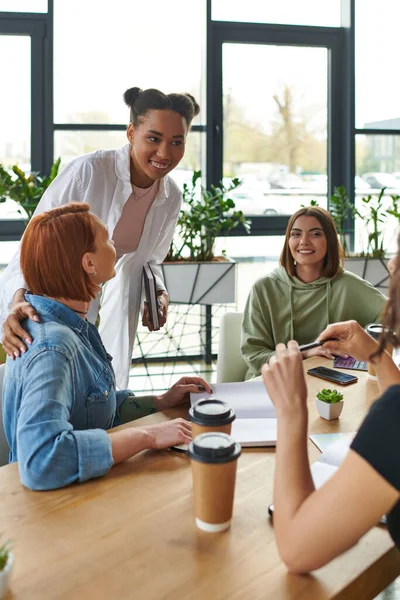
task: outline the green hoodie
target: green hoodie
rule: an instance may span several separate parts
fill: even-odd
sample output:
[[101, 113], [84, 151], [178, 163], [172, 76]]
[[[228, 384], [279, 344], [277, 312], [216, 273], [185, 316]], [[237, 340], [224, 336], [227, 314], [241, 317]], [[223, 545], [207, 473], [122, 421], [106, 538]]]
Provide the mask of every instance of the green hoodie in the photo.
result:
[[310, 283], [304, 283], [296, 277], [291, 277], [283, 267], [278, 267], [272, 273], [256, 282], [253, 286], [247, 301], [242, 324], [242, 355], [248, 366], [247, 379], [260, 375], [262, 365], [269, 360], [274, 352], [276, 344], [294, 339], [300, 344], [313, 342], [330, 323], [354, 319], [363, 327], [370, 323], [379, 321], [386, 298], [368, 282], [349, 272], [342, 270], [333, 278], [322, 277]]

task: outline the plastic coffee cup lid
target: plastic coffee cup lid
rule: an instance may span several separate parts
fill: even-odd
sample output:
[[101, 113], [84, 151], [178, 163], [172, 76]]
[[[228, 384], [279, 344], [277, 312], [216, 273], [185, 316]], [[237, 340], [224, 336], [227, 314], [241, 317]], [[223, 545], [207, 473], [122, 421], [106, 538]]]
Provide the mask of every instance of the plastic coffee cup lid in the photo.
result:
[[233, 438], [226, 434], [219, 432], [208, 432], [196, 436], [189, 445], [188, 454], [189, 458], [200, 462], [218, 464], [229, 462], [237, 459], [241, 453], [241, 446]]
[[201, 400], [189, 409], [189, 420], [199, 425], [212, 426], [217, 426], [229, 424], [234, 420], [236, 416], [234, 410], [228, 406], [228, 404], [217, 399], [209, 399], [205, 400]]
[[381, 324], [368, 324], [366, 328], [367, 333], [373, 337], [374, 339], [378, 339], [382, 333], [383, 332], [385, 332], [389, 330]]

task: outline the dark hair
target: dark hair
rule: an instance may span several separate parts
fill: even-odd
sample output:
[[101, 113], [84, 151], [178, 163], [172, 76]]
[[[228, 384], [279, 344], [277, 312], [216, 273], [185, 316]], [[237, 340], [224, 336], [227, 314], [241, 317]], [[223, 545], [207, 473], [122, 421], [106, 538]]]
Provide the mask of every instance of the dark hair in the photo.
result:
[[130, 109], [130, 121], [136, 128], [140, 123], [140, 118], [146, 115], [149, 110], [171, 110], [182, 116], [185, 120], [189, 129], [192, 119], [199, 113], [200, 108], [195, 99], [191, 94], [185, 93], [181, 94], [177, 93], [165, 94], [156, 89], [151, 89], [142, 90], [136, 86], [125, 91], [123, 97], [126, 104]]
[[341, 260], [343, 255], [343, 251], [338, 237], [334, 221], [332, 217], [328, 211], [320, 207], [314, 206], [304, 207], [300, 209], [290, 217], [286, 231], [284, 246], [280, 258], [280, 264], [285, 268], [289, 275], [295, 276], [295, 269], [294, 260], [289, 247], [289, 240], [291, 231], [297, 218], [302, 216], [315, 217], [321, 225], [326, 237], [327, 243], [327, 252], [324, 261], [322, 275], [329, 277], [334, 277], [339, 271], [341, 267]]
[[373, 353], [369, 358], [373, 360], [374, 357], [378, 357], [384, 352], [386, 345], [393, 345], [395, 348], [400, 346], [399, 334], [400, 324], [400, 317], [399, 313], [400, 303], [400, 234], [398, 237], [398, 249], [396, 257], [396, 261], [395, 270], [390, 279], [389, 295], [385, 307], [383, 318], [384, 333], [379, 337], [380, 344], [376, 352]]
[[31, 220], [23, 236], [21, 246], [21, 269], [28, 287], [33, 294], [44, 295], [54, 298], [62, 298], [81, 301], [89, 301], [95, 298], [100, 288], [84, 270], [81, 263], [82, 257], [86, 252], [94, 252], [97, 223], [95, 217], [90, 211], [89, 204], [74, 202], [45, 212], [38, 215]]

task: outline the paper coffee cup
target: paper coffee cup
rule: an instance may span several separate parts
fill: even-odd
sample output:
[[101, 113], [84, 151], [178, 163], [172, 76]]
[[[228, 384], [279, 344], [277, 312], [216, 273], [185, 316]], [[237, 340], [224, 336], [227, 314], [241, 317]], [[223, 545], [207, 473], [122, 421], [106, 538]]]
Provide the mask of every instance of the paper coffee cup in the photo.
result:
[[192, 423], [192, 437], [194, 438], [202, 433], [211, 432], [222, 432], [229, 435], [231, 433], [232, 423], [236, 417], [234, 410], [226, 403], [217, 399], [207, 399], [198, 402], [189, 409], [189, 419]]
[[[385, 329], [388, 330], [381, 324], [368, 324], [365, 329], [368, 334], [376, 340], [378, 341]], [[374, 364], [368, 361], [367, 365], [368, 371], [368, 377], [372, 380], [376, 381], [377, 379], [376, 373], [375, 369]], [[384, 349], [391, 355], [393, 351], [393, 344], [387, 344]]]
[[194, 509], [196, 524], [199, 529], [208, 532], [220, 532], [229, 528], [232, 516], [237, 464], [237, 460], [241, 452], [241, 447], [229, 435], [219, 432], [213, 433], [208, 432], [200, 435], [193, 439], [189, 446], [188, 453], [191, 463], [193, 483]]

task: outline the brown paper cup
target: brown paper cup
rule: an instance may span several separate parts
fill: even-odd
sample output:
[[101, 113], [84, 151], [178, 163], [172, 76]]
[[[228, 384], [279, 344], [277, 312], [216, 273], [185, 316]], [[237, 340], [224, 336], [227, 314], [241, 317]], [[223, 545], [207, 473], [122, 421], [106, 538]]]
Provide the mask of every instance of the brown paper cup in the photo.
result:
[[192, 468], [195, 518], [197, 527], [208, 532], [217, 532], [225, 530], [229, 528], [232, 516], [237, 465], [237, 460], [224, 464], [207, 464], [194, 461], [191, 462]]
[[[220, 532], [229, 528], [232, 517], [237, 465], [237, 460], [240, 454], [240, 445], [227, 435], [219, 432], [213, 434], [209, 432], [196, 437], [190, 444], [188, 453], [191, 463], [193, 482], [194, 508], [196, 525], [200, 529], [207, 532]], [[210, 439], [214, 444], [215, 452], [211, 448], [208, 456], [207, 443]], [[221, 447], [226, 455], [218, 455]]]
[[202, 425], [192, 422], [192, 439], [199, 435], [203, 433], [212, 432], [221, 432], [230, 435], [232, 427], [232, 423], [224, 425], [210, 426], [212, 425]]
[[208, 432], [222, 432], [230, 435], [232, 427], [232, 423], [236, 416], [234, 410], [226, 403], [214, 398], [206, 400], [202, 400], [198, 402], [189, 409], [189, 419], [192, 423], [192, 437], [194, 439], [198, 435]]

